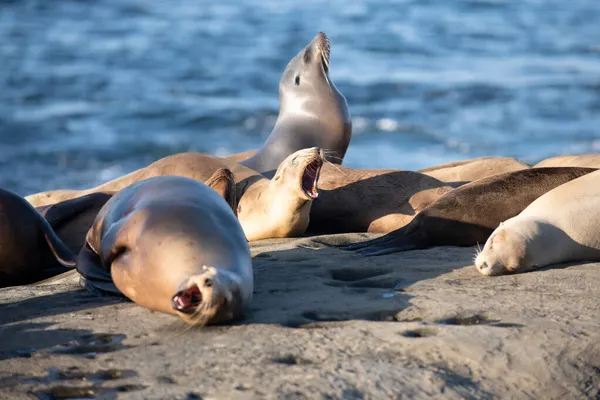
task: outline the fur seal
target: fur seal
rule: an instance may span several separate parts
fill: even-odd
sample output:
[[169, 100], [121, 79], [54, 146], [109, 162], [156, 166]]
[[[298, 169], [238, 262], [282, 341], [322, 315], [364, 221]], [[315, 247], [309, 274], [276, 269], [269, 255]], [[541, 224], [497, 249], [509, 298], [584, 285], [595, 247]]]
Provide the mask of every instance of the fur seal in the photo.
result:
[[408, 224], [417, 213], [449, 191], [453, 190], [452, 187], [434, 178], [417, 172], [388, 169], [359, 169], [325, 163], [319, 178], [319, 197], [313, 201], [308, 229], [309, 233], [320, 233], [374, 232], [387, 233]]
[[98, 192], [118, 191], [134, 183], [152, 177], [166, 175], [178, 175], [205, 182], [216, 169], [227, 167], [234, 173], [236, 184], [237, 215], [249, 241], [268, 238], [277, 238], [295, 236], [304, 233], [308, 225], [312, 202], [318, 195], [317, 183], [325, 152], [317, 148], [301, 149], [287, 157], [279, 166], [274, 177], [270, 180], [255, 171], [234, 162], [199, 153], [181, 153], [163, 158], [146, 167], [91, 189], [82, 191], [74, 190], [64, 190], [40, 193], [26, 197], [29, 201], [35, 204], [55, 203]]
[[547, 167], [577, 167], [600, 168], [600, 154], [586, 154], [584, 155], [577, 155], [559, 156], [546, 159], [541, 161], [534, 165], [534, 168]]
[[475, 266], [482, 275], [498, 275], [517, 272], [521, 272], [556, 263], [581, 260], [596, 261], [600, 260], [600, 170], [586, 175], [559, 186], [535, 200], [518, 215], [503, 222], [497, 227], [486, 242], [482, 251], [476, 256]]
[[327, 160], [337, 164], [341, 164], [351, 139], [352, 124], [346, 100], [336, 87], [329, 76], [330, 42], [325, 33], [319, 32], [314, 39], [289, 62], [279, 82], [280, 111], [274, 128], [262, 147], [257, 153], [240, 163], [270, 178], [274, 175], [277, 168], [284, 159], [294, 152], [304, 148], [317, 147], [327, 150]]
[[478, 158], [448, 163], [419, 170], [418, 172], [434, 177], [444, 182], [461, 184], [488, 177], [499, 173], [514, 172], [532, 167], [528, 164], [517, 159], [509, 157], [481, 157]]
[[344, 249], [357, 251], [366, 256], [374, 256], [403, 251], [422, 249], [437, 246], [470, 246], [485, 242], [497, 226], [502, 222], [518, 214], [537, 198], [558, 186], [596, 170], [585, 168], [566, 168], [550, 168], [528, 169], [491, 176], [462, 186], [446, 194], [423, 210], [406, 226], [379, 238], [368, 241], [342, 246]]
[[0, 189], [0, 287], [29, 284], [66, 271], [62, 264], [68, 268], [73, 268], [72, 253], [59, 238], [45, 219], [22, 197], [8, 190]]
[[[177, 315], [190, 325], [201, 325], [219, 323], [239, 318], [252, 298], [253, 286], [253, 273], [250, 252], [244, 233], [231, 208], [219, 193], [201, 182], [181, 176], [158, 176], [135, 183], [118, 192], [102, 207], [86, 237], [86, 244], [77, 257], [77, 271], [81, 274], [81, 285], [96, 294], [121, 294], [140, 305], [149, 309]], [[228, 173], [224, 187], [231, 192], [235, 190], [233, 175]]]

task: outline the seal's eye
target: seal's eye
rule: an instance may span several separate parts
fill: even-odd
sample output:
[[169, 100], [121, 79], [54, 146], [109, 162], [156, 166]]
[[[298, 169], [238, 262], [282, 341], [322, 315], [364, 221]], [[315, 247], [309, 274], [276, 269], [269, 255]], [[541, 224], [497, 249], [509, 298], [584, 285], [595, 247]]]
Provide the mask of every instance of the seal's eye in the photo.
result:
[[297, 87], [300, 83], [300, 78], [301, 77], [297, 76], [295, 78], [295, 85], [297, 85]]
[[207, 278], [204, 282], [204, 286], [207, 287], [211, 287], [213, 285], [213, 281], [212, 280]]

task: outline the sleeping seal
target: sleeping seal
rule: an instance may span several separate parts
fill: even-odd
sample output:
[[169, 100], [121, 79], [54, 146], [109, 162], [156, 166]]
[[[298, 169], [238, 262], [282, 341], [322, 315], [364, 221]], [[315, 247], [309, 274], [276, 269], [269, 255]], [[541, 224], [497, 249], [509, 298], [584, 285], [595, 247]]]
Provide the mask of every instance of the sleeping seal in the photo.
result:
[[571, 261], [600, 261], [600, 171], [596, 171], [556, 187], [533, 202], [518, 215], [505, 221], [497, 227], [486, 242], [482, 251], [476, 257], [475, 266], [482, 275], [498, 275], [525, 271], [552, 264]]
[[444, 182], [451, 183], [466, 183], [497, 174], [522, 170], [531, 168], [530, 165], [512, 157], [482, 157], [478, 158], [444, 164], [419, 170], [418, 172], [434, 177]]
[[[231, 208], [221, 195], [202, 182], [179, 176], [159, 176], [138, 182], [118, 192], [102, 207], [86, 237], [85, 245], [77, 257], [77, 270], [81, 275], [81, 285], [96, 294], [122, 294], [143, 307], [177, 315], [189, 324], [200, 325], [224, 322], [239, 318], [252, 298], [253, 274], [249, 247], [242, 229]], [[223, 175], [227, 181], [222, 187], [230, 191], [234, 190], [233, 176], [229, 173]]]
[[[341, 164], [351, 139], [351, 121], [346, 99], [338, 90], [329, 76], [330, 43], [325, 33], [320, 31], [312, 41], [289, 62], [280, 80], [279, 87], [280, 109], [274, 128], [261, 149], [250, 157], [240, 163], [270, 178], [274, 175], [277, 168], [284, 159], [294, 152], [304, 148], [317, 147], [325, 149], [327, 160], [337, 164]], [[242, 157], [234, 155], [227, 157], [236, 162]]]
[[600, 168], [600, 154], [585, 154], [583, 155], [575, 155], [559, 156], [546, 159], [541, 161], [534, 165], [534, 168], [547, 167], [577, 167]]
[[595, 171], [594, 168], [549, 168], [529, 169], [496, 175], [466, 184], [449, 192], [424, 209], [406, 226], [379, 238], [368, 241], [342, 246], [345, 250], [356, 250], [365, 256], [374, 256], [397, 252], [440, 246], [468, 246], [484, 243], [496, 227], [502, 222], [516, 215], [537, 198], [560, 185]]

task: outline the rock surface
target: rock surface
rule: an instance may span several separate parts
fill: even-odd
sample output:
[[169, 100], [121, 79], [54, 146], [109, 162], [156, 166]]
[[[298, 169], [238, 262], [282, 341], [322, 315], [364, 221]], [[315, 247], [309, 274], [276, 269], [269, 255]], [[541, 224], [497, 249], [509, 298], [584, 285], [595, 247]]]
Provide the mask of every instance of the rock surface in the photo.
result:
[[255, 272], [255, 297], [245, 319], [234, 325], [191, 329], [174, 316], [152, 312], [123, 299], [94, 297], [79, 288], [75, 273], [49, 284], [0, 289], [0, 397], [18, 398], [195, 399], [254, 398], [289, 399], [484, 398], [598, 398], [600, 391], [600, 269], [596, 262], [562, 265], [517, 275], [496, 277], [482, 277], [472, 265], [474, 249], [447, 247], [367, 258], [326, 245], [366, 239], [375, 235], [355, 234], [256, 242], [252, 244]]

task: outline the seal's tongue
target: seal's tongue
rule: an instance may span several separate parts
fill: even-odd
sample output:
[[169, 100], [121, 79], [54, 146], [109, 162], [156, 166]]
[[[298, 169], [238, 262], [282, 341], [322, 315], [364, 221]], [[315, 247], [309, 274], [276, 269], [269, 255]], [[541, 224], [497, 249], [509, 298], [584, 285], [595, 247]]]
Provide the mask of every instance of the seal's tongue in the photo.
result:
[[201, 303], [202, 297], [201, 293], [197, 285], [190, 286], [191, 287], [181, 291], [176, 294], [172, 299], [172, 305], [174, 309], [178, 311], [183, 313], [190, 314], [195, 311], [197, 306]]

